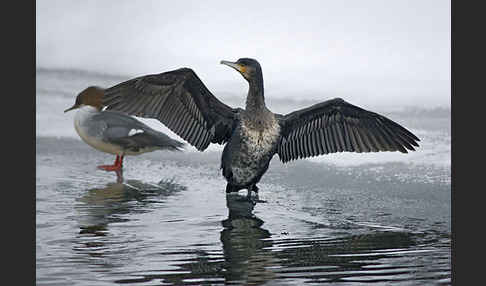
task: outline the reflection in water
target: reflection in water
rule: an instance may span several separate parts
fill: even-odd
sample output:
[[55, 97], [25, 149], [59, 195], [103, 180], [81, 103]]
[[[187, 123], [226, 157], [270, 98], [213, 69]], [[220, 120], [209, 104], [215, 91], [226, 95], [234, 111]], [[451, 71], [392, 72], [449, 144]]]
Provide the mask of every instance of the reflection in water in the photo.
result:
[[269, 249], [272, 245], [270, 232], [260, 227], [265, 222], [252, 213], [256, 202], [248, 200], [246, 196], [233, 193], [226, 196], [228, 211], [228, 218], [222, 221], [223, 229], [220, 234], [220, 239], [222, 243], [223, 255], [211, 253], [207, 251], [201, 250], [194, 246], [192, 250], [175, 251], [163, 253], [164, 257], [185, 255], [191, 255], [193, 257], [184, 259], [183, 263], [176, 263], [178, 269], [173, 271], [161, 269], [164, 274], [137, 275], [139, 278], [118, 280], [117, 283], [130, 283], [145, 282], [158, 279], [169, 285], [197, 285], [206, 284], [211, 285], [231, 283], [237, 285], [260, 285], [267, 281], [272, 280], [276, 275], [270, 269], [277, 261]]
[[[278, 271], [278, 277], [300, 279], [306, 278], [318, 282], [350, 282], [354, 281], [369, 282], [399, 281], [397, 275], [410, 272], [409, 270], [389, 265], [383, 268], [380, 266], [385, 259], [390, 256], [392, 251], [400, 252], [413, 245], [414, 241], [410, 234], [397, 232], [376, 232], [368, 234], [354, 235], [345, 237], [310, 241], [306, 239], [298, 240], [284, 240], [275, 242], [275, 247], [280, 250], [277, 255], [280, 259], [282, 267]], [[377, 265], [377, 269], [372, 269], [372, 265]], [[386, 270], [381, 272], [371, 270]]]
[[260, 285], [270, 281], [277, 285], [301, 285], [305, 283], [325, 283], [349, 285], [349, 283], [368, 283], [372, 282], [391, 283], [416, 281], [420, 284], [429, 281], [441, 281], [445, 284], [450, 283], [449, 253], [442, 251], [449, 248], [441, 246], [439, 241], [424, 241], [424, 234], [415, 234], [407, 232], [383, 231], [368, 232], [363, 234], [349, 234], [342, 237], [333, 237], [291, 238], [287, 239], [273, 238], [270, 232], [262, 227], [264, 221], [253, 214], [254, 203], [237, 194], [229, 194], [226, 198], [229, 215], [222, 223], [224, 228], [220, 234], [223, 252], [205, 251], [200, 249], [195, 245], [186, 247], [182, 250], [162, 252], [164, 257], [175, 270], [160, 269], [158, 274], [152, 270], [150, 274], [137, 273], [137, 278], [119, 280], [115, 282], [133, 284], [155, 280], [166, 285], [198, 285], [205, 284]]
[[[170, 180], [163, 180], [156, 184], [145, 183], [137, 180], [128, 180], [122, 183], [118, 182], [108, 184], [102, 188], [96, 188], [87, 190], [83, 196], [77, 200], [80, 204], [76, 206], [79, 214], [77, 218], [80, 230], [74, 248], [75, 252], [87, 254], [91, 257], [102, 258], [109, 254], [113, 254], [119, 252], [126, 256], [123, 252], [126, 248], [127, 241], [122, 241], [116, 237], [105, 237], [109, 235], [109, 224], [128, 221], [129, 214], [140, 213], [150, 211], [150, 206], [163, 201], [163, 199], [185, 189], [186, 188]], [[105, 259], [100, 261], [89, 261], [90, 264], [101, 264], [108, 266]]]
[[[129, 180], [123, 183], [109, 183], [104, 187], [87, 190], [84, 196], [77, 200], [83, 204], [77, 207], [81, 215], [81, 232], [91, 229], [102, 228], [110, 223], [117, 222], [122, 222], [126, 220], [122, 218], [122, 215], [137, 212], [144, 212], [150, 209], [145, 207], [152, 203], [160, 202], [162, 198], [170, 196], [186, 188], [171, 181], [161, 181], [157, 184], [152, 184], [146, 183], [136, 180]], [[138, 202], [138, 204], [130, 203], [134, 201]]]
[[115, 171], [117, 179], [117, 183], [123, 183], [124, 178], [123, 177], [123, 169], [119, 169], [121, 170], [117, 170]]
[[265, 229], [261, 228], [264, 221], [257, 217], [252, 213], [255, 203], [237, 194], [228, 194], [226, 198], [229, 214], [227, 219], [222, 221], [224, 229], [221, 233], [221, 241], [223, 245], [223, 249], [226, 269], [225, 276], [227, 282], [236, 282], [248, 285], [258, 285], [274, 278], [274, 273], [268, 269], [277, 262], [272, 256], [272, 252], [268, 248], [272, 247], [271, 234]]

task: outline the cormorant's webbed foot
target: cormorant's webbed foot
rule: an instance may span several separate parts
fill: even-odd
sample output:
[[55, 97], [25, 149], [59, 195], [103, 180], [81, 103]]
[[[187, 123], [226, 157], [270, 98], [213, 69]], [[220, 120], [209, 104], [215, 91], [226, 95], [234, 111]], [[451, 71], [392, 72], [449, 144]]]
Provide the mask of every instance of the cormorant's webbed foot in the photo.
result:
[[[247, 199], [255, 204], [258, 203], [264, 203], [267, 201], [261, 200], [259, 198], [258, 192], [259, 188], [255, 185], [252, 185], [249, 189], [248, 187]], [[255, 192], [255, 196], [253, 197], [251, 196], [251, 192], [253, 191]]]

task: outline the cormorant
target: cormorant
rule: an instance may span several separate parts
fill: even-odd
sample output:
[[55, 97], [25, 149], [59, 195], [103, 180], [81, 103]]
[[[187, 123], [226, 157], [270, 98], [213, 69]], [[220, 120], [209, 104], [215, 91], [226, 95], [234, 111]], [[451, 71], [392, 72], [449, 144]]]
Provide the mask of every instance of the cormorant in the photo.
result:
[[101, 100], [104, 94], [104, 89], [96, 86], [90, 86], [77, 95], [74, 105], [63, 112], [67, 112], [71, 110], [78, 109], [74, 119], [74, 126], [76, 131], [85, 143], [100, 151], [116, 155], [116, 159], [113, 165], [101, 165], [97, 168], [107, 171], [121, 171], [123, 166], [123, 160], [125, 155], [136, 155], [157, 150], [167, 150], [178, 151], [185, 144], [175, 140], [163, 133], [153, 129], [136, 119], [123, 113], [114, 111], [102, 111], [103, 106]]
[[218, 100], [207, 88], [191, 68], [183, 68], [166, 72], [137, 77], [121, 83], [107, 89], [102, 101], [108, 109], [121, 111], [132, 115], [157, 119], [182, 138], [201, 151], [205, 150], [210, 143], [226, 144], [223, 151], [221, 161], [222, 174], [227, 180], [226, 192], [232, 192], [247, 188], [249, 196], [252, 191], [258, 192], [257, 184], [266, 171], [273, 156], [277, 154], [283, 163], [296, 159], [342, 151], [357, 152], [398, 151], [405, 153], [409, 150], [415, 150], [413, 146], [418, 147], [419, 138], [403, 127], [386, 117], [351, 104], [340, 98], [331, 99], [284, 115], [273, 113], [265, 106], [264, 89], [261, 65], [254, 59], [241, 57], [237, 62], [221, 61], [221, 63], [237, 70], [249, 82], [249, 89], [246, 101], [246, 108], [232, 108]]

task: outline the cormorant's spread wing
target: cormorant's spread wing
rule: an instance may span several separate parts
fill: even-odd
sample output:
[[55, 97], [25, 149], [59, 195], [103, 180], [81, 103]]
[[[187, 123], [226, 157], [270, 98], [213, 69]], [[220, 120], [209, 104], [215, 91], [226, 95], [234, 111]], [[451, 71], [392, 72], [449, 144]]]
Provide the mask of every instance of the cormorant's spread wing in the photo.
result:
[[412, 145], [418, 147], [417, 141], [421, 141], [416, 136], [402, 126], [383, 116], [363, 109], [347, 102], [339, 98], [335, 98], [288, 114], [280, 118], [281, 130], [281, 139], [278, 149], [280, 160], [285, 163], [291, 160], [330, 153], [346, 151], [359, 152], [399, 151], [405, 153], [409, 150], [415, 150]]
[[103, 103], [110, 110], [116, 110], [132, 115], [157, 119], [178, 135], [201, 151], [206, 149], [210, 143], [224, 143], [230, 139], [235, 115], [235, 110], [221, 102], [210, 92], [198, 77], [194, 71], [188, 68], [179, 69], [158, 74], [148, 75], [135, 78], [119, 84], [107, 89], [103, 98]]

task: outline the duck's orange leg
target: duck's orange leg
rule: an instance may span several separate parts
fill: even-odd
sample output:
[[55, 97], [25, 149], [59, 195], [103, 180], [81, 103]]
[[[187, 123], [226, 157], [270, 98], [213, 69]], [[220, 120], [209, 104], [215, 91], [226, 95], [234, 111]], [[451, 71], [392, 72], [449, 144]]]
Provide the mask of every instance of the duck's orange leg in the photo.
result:
[[123, 156], [116, 155], [116, 159], [113, 165], [104, 165], [96, 166], [100, 169], [107, 171], [118, 171], [122, 169], [123, 165], [122, 166], [124, 156], [122, 155]]

